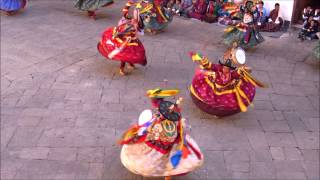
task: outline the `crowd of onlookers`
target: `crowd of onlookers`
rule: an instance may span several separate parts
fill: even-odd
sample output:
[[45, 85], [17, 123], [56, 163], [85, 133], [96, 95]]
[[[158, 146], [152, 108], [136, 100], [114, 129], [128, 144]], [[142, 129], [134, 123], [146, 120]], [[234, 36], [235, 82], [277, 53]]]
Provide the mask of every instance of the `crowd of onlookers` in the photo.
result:
[[[164, 0], [164, 7], [173, 12], [174, 14], [188, 18], [192, 18], [196, 19], [210, 23], [218, 22], [219, 24], [230, 25], [240, 20], [239, 15], [239, 11], [241, 11], [242, 0], [234, 0], [233, 2], [229, 2], [225, 0]], [[283, 24], [283, 20], [281, 16], [280, 9], [280, 4], [276, 3], [274, 8], [269, 14], [265, 7], [263, 1], [261, 1], [252, 9], [252, 13], [254, 16], [255, 22], [258, 28], [262, 31], [268, 31], [272, 32], [280, 30]]]
[[[233, 2], [229, 2], [225, 0], [164, 0], [164, 7], [171, 11], [174, 15], [182, 16], [188, 18], [192, 18], [211, 23], [218, 22], [219, 24], [228, 25], [234, 24], [240, 20], [239, 15], [239, 11], [241, 8], [241, 4], [242, 0], [234, 0]], [[264, 6], [264, 1], [259, 1], [256, 6], [252, 9], [252, 13], [254, 17], [254, 22], [256, 26], [260, 31], [275, 32], [281, 30], [284, 23], [280, 9], [280, 4], [276, 3], [273, 10], [271, 10], [269, 14], [267, 10]], [[302, 40], [309, 39], [315, 39], [319, 38], [320, 18], [320, 9], [313, 10], [310, 6], [304, 9], [302, 17], [304, 22], [302, 30], [299, 34], [299, 38]]]
[[298, 38], [302, 40], [306, 40], [319, 39], [320, 37], [320, 25], [319, 27], [320, 21], [320, 9], [316, 9], [314, 10], [309, 6], [303, 10], [302, 16], [304, 23], [303, 21], [303, 26], [301, 31], [299, 34]]

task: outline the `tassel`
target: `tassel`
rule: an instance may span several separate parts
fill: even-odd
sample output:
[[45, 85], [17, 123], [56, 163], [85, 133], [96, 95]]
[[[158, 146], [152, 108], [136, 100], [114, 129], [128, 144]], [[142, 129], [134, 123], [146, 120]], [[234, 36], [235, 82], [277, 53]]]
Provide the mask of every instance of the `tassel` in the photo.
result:
[[172, 166], [175, 168], [177, 167], [181, 159], [182, 155], [183, 154], [181, 150], [177, 150], [179, 151], [176, 151], [174, 155], [170, 158]]
[[117, 142], [122, 145], [125, 144], [126, 144], [132, 140], [138, 133], [139, 127], [136, 125], [133, 126], [126, 131], [122, 136], [122, 138]]
[[189, 149], [185, 146], [183, 146], [182, 153], [182, 158], [184, 159], [188, 158], [187, 157], [190, 153]]

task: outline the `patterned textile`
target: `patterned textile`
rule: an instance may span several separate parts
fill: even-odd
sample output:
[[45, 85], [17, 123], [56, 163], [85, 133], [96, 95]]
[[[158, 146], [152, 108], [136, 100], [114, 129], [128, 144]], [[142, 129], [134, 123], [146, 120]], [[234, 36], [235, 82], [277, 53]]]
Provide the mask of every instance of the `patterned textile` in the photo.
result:
[[143, 19], [143, 22], [146, 30], [155, 31], [160, 31], [166, 28], [171, 21], [172, 21], [173, 17], [172, 13], [164, 8], [163, 8], [162, 4], [160, 0], [152, 0], [150, 1], [141, 3], [140, 14]]
[[[280, 16], [279, 18], [278, 15], [279, 11], [276, 11], [275, 9], [270, 12], [269, 22], [267, 22], [260, 27], [259, 28], [260, 31], [273, 32], [280, 31], [281, 28], [283, 24], [283, 20]], [[280, 21], [277, 23], [275, 22]]]
[[[205, 70], [197, 69], [191, 85], [191, 94], [195, 103], [199, 108], [208, 113], [220, 116], [230, 115], [236, 113], [241, 112], [239, 104], [240, 103], [247, 107], [252, 102], [255, 95], [255, 86], [249, 81], [240, 76], [239, 72], [236, 70], [231, 70], [228, 72], [223, 72], [223, 65], [213, 64], [210, 69]], [[207, 75], [206, 75], [205, 71], [210, 71], [215, 72], [217, 78], [213, 79]]]
[[[161, 89], [149, 90], [147, 95], [151, 98], [154, 108], [156, 108], [150, 117], [140, 123], [140, 116], [139, 118], [139, 122], [130, 128], [124, 133], [120, 142], [123, 145], [121, 153], [121, 162], [127, 169], [136, 174], [149, 177], [170, 176], [180, 175], [188, 173], [200, 167], [203, 163], [203, 155], [197, 144], [185, 131], [185, 121], [182, 117], [180, 111], [181, 111], [178, 100], [176, 104], [163, 100], [164, 97], [176, 94], [176, 91], [162, 91]], [[171, 112], [173, 114], [179, 113], [178, 118], [170, 119], [174, 116], [170, 116]]]
[[214, 2], [213, 1], [209, 1], [206, 12], [204, 19], [205, 22], [212, 23], [217, 22], [218, 18], [217, 16], [218, 14], [216, 10], [216, 6]]
[[[136, 32], [133, 26], [129, 23], [125, 23], [116, 27], [109, 28], [103, 33], [102, 40], [98, 44], [98, 49], [101, 54], [107, 58], [114, 60], [119, 61], [137, 64], [145, 65], [147, 64], [144, 46], [141, 42], [136, 36]], [[127, 37], [131, 37], [131, 42], [127, 42]]]
[[16, 11], [22, 8], [26, 5], [26, 0], [0, 0], [0, 9], [4, 11]]
[[255, 95], [255, 87], [266, 87], [265, 85], [254, 78], [247, 70], [247, 68], [244, 63], [245, 54], [238, 56], [236, 54], [244, 51], [233, 44], [233, 47], [229, 49], [224, 53], [223, 60], [219, 60], [219, 64], [214, 64], [209, 62], [208, 58], [203, 56], [199, 53], [191, 53], [191, 57], [194, 62], [198, 62], [201, 65], [196, 70], [192, 83], [190, 87], [191, 96], [195, 104], [202, 110], [210, 114], [218, 116], [225, 116], [234, 114], [240, 112], [246, 112], [248, 107], [252, 102]]
[[108, 5], [113, 3], [113, 0], [74, 0], [74, 5], [77, 9], [85, 11], [94, 11], [101, 7]]
[[[174, 151], [170, 151], [169, 153], [164, 154], [151, 147], [144, 143], [140, 143], [127, 145], [124, 145], [121, 151], [121, 161], [126, 168], [132, 172], [136, 174], [148, 177], [167, 176], [172, 176], [185, 174], [190, 172], [200, 167], [203, 163], [203, 156], [198, 146], [194, 140], [187, 134], [186, 139], [189, 146], [187, 150], [191, 153], [186, 157], [188, 158], [181, 159], [179, 165], [174, 169], [170, 162], [170, 157], [172, 156]], [[172, 149], [176, 149], [178, 145], [174, 143]], [[200, 156], [196, 154], [200, 154]]]
[[205, 0], [197, 0], [197, 1], [194, 5], [192, 10], [188, 13], [189, 17], [201, 20], [204, 20], [206, 13], [207, 8], [207, 4]]
[[224, 38], [224, 43], [229, 46], [231, 46], [234, 41], [237, 41], [241, 47], [245, 49], [254, 47], [255, 46], [263, 42], [265, 40], [264, 39], [257, 29], [256, 30], [252, 24], [247, 24], [241, 23], [236, 26], [231, 26], [225, 30], [225, 32], [223, 36]]

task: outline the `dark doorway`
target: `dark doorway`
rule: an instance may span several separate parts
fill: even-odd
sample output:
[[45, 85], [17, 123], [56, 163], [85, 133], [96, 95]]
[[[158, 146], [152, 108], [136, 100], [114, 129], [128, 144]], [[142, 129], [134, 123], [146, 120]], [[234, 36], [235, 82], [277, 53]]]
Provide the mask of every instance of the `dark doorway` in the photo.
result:
[[320, 9], [320, 1], [318, 0], [295, 0], [294, 3], [294, 9], [292, 17], [292, 23], [295, 24], [299, 23], [300, 25], [302, 22], [302, 13], [304, 8], [308, 6], [310, 6], [314, 9]]

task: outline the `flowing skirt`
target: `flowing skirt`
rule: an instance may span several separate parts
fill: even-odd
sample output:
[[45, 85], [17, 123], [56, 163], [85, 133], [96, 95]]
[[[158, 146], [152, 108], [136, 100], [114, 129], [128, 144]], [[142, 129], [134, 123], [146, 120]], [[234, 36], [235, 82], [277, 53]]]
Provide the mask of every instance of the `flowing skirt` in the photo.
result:
[[10, 11], [15, 11], [20, 10], [20, 9], [25, 7], [26, 3], [26, 0], [0, 0], [0, 8], [1, 10], [9, 12]]
[[[212, 88], [212, 85], [208, 84], [201, 73], [197, 72], [195, 76], [192, 83], [191, 88], [191, 96], [194, 103], [203, 111], [213, 115], [220, 116], [218, 117], [226, 116], [241, 112], [239, 104], [239, 100], [236, 96], [241, 96], [240, 99], [246, 107], [253, 101], [255, 94], [255, 86], [248, 81], [241, 79], [236, 86], [231, 89], [220, 91]], [[243, 95], [247, 96], [245, 99]], [[237, 90], [237, 86], [239, 87]]]
[[263, 42], [264, 40], [264, 39], [260, 33], [256, 30], [253, 28], [249, 28], [245, 31], [240, 30], [239, 28], [234, 26], [235, 27], [229, 27], [230, 29], [223, 35], [224, 39], [224, 43], [229, 46], [231, 46], [234, 41], [237, 41], [241, 47], [245, 49], [254, 47], [255, 46]]
[[[133, 144], [124, 145], [121, 152], [121, 162], [127, 169], [136, 174], [148, 177], [172, 176], [185, 174], [190, 172], [200, 167], [203, 163], [203, 155], [195, 141], [189, 136], [187, 134], [186, 139], [188, 145], [188, 149], [190, 152], [186, 158], [181, 158], [179, 164], [175, 169], [171, 164], [170, 159], [172, 151], [166, 154], [163, 154], [143, 143]], [[172, 149], [175, 149], [177, 145], [175, 144]]]
[[[140, 40], [137, 39], [132, 42], [132, 44], [129, 44], [122, 50], [111, 59], [113, 60], [125, 62], [136, 64], [146, 65], [147, 64], [144, 46], [143, 45], [140, 41]], [[98, 50], [101, 54], [107, 58], [109, 58], [109, 54], [118, 48], [120, 48], [121, 44], [116, 39], [112, 39], [112, 36], [113, 28], [108, 28], [103, 34], [102, 40], [98, 43]]]
[[[161, 31], [166, 28], [171, 21], [172, 21], [173, 17], [172, 13], [165, 10], [161, 11], [163, 12], [162, 15], [161, 14], [157, 14], [157, 16], [162, 16], [163, 15], [166, 20], [164, 22], [160, 22], [156, 17], [151, 16], [150, 18], [151, 19], [147, 21], [144, 17], [144, 21], [143, 22], [146, 30], [147, 29], [154, 31]], [[145, 16], [145, 14], [142, 14], [142, 16]]]
[[85, 11], [94, 11], [101, 7], [109, 5], [113, 3], [113, 0], [74, 0], [74, 5], [77, 9]]

